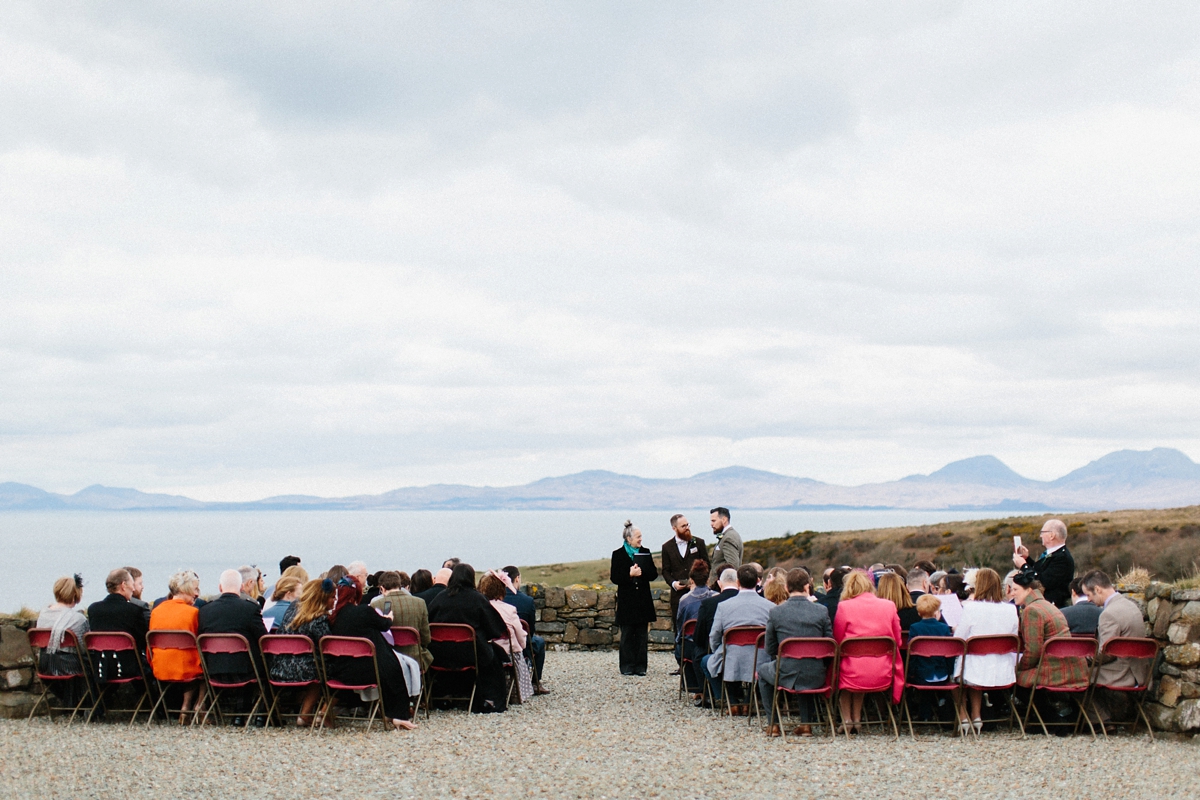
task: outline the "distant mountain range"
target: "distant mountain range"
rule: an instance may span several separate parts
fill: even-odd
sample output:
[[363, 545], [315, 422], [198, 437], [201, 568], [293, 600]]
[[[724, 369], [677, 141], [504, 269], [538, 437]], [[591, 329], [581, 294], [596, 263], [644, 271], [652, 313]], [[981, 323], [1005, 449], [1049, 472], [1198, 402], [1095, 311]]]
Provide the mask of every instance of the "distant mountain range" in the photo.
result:
[[318, 510], [683, 509], [720, 505], [740, 509], [897, 509], [1029, 511], [1173, 507], [1200, 503], [1200, 466], [1179, 450], [1157, 447], [1149, 451], [1122, 450], [1109, 454], [1051, 482], [1025, 479], [994, 456], [979, 456], [954, 462], [928, 475], [913, 475], [895, 481], [849, 487], [735, 466], [678, 479], [650, 479], [598, 470], [542, 479], [519, 487], [479, 487], [444, 484], [396, 489], [382, 494], [334, 498], [288, 495], [241, 503], [206, 502], [175, 495], [145, 493], [132, 489], [94, 485], [68, 496], [17, 483], [0, 483], [0, 510]]

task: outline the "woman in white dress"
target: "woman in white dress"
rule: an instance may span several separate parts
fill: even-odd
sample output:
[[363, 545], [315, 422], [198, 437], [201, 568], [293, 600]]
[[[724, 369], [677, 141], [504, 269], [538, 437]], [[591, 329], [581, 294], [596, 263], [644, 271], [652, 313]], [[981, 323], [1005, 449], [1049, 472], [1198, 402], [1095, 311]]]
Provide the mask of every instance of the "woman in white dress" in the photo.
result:
[[[1006, 634], [1017, 635], [1019, 622], [1016, 606], [1005, 602], [1000, 576], [993, 570], [984, 567], [975, 574], [974, 599], [962, 603], [962, 614], [955, 632], [956, 638], [967, 639], [974, 636]], [[967, 701], [970, 705], [970, 717], [966, 716], [968, 710], [966, 701], [961, 706], [961, 724], [964, 734], [973, 726], [977, 733], [982, 727], [981, 714], [982, 690], [974, 687], [1006, 686], [1015, 683], [1015, 654], [973, 655], [965, 657], [966, 664], [956, 663], [956, 676], [962, 671]]]

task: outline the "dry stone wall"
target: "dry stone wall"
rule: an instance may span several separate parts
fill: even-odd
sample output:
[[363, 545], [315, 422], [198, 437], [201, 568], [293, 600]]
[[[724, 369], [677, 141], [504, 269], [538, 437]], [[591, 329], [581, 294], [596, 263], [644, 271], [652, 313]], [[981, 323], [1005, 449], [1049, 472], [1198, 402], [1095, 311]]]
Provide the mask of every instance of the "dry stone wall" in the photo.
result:
[[28, 715], [42, 690], [40, 682], [35, 679], [33, 656], [26, 631], [34, 625], [31, 620], [0, 615], [0, 718], [22, 718]]
[[1178, 590], [1164, 584], [1151, 583], [1142, 596], [1131, 592], [1130, 597], [1141, 602], [1151, 634], [1164, 646], [1156, 670], [1155, 701], [1147, 704], [1147, 710], [1154, 726], [1163, 730], [1192, 734], [1200, 733], [1200, 589]]
[[[579, 587], [556, 587], [539, 584], [530, 584], [521, 588], [535, 600], [537, 622], [535, 632], [546, 639], [548, 649], [563, 650], [604, 650], [618, 648], [621, 634], [615, 620], [616, 596], [614, 590]], [[652, 593], [658, 618], [650, 627], [649, 646], [650, 650], [672, 650], [674, 641], [670, 616], [669, 589], [653, 589]]]

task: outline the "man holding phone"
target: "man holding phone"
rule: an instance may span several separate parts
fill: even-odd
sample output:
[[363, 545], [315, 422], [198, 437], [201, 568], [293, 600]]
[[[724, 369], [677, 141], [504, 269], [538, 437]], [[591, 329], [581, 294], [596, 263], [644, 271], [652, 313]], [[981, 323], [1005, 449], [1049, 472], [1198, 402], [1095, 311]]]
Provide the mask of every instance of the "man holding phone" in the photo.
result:
[[1070, 605], [1070, 583], [1074, 577], [1075, 569], [1073, 558], [1066, 546], [1067, 528], [1065, 523], [1057, 519], [1046, 520], [1042, 527], [1040, 537], [1045, 550], [1037, 561], [1029, 562], [1029, 550], [1014, 539], [1015, 551], [1013, 562], [1018, 569], [1022, 569], [1028, 564], [1042, 585], [1045, 599], [1062, 609]]

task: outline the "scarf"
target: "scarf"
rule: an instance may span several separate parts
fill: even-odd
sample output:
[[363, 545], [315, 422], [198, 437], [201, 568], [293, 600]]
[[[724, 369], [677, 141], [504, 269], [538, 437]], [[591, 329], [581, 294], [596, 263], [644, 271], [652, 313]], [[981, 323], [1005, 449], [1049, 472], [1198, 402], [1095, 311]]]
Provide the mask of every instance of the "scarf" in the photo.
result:
[[638, 549], [633, 547], [627, 540], [624, 544], [624, 548], [631, 561], [637, 562], [635, 557], [638, 553]]

